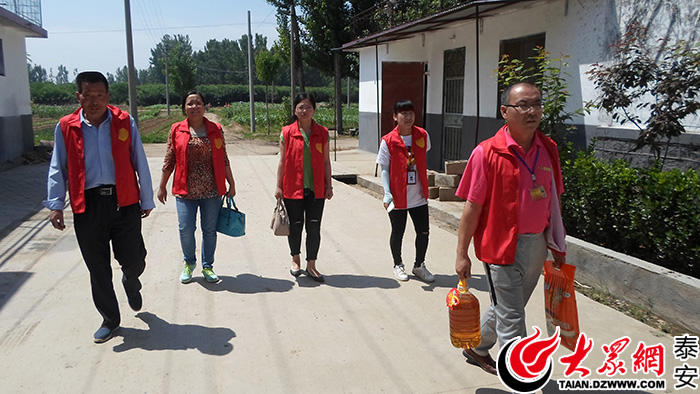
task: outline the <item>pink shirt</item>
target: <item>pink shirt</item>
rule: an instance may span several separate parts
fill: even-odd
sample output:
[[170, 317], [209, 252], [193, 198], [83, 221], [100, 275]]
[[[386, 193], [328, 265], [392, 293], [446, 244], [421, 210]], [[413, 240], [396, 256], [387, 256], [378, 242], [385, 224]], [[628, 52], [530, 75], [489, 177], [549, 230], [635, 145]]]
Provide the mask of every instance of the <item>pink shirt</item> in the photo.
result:
[[[530, 149], [526, 154], [510, 135], [506, 133], [506, 143], [510, 151], [514, 154], [520, 173], [520, 183], [518, 223], [518, 233], [540, 233], [548, 226], [550, 214], [552, 174], [551, 159], [540, 139], [536, 136]], [[487, 181], [487, 166], [485, 160], [484, 151], [481, 146], [477, 146], [472, 153], [456, 193], [459, 196], [477, 204], [484, 205], [489, 192]], [[536, 185], [543, 186], [547, 197], [534, 201], [531, 197], [530, 191], [533, 187], [532, 175], [524, 163], [515, 156], [516, 151], [535, 173]]]

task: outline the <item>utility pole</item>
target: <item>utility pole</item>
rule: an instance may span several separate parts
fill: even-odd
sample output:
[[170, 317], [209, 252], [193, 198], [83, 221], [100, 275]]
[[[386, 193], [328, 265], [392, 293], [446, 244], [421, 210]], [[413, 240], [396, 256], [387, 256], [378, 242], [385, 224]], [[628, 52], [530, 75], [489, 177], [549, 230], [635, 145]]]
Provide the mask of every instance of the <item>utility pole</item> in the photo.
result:
[[136, 74], [134, 65], [133, 46], [131, 21], [130, 10], [130, 0], [124, 0], [125, 10], [126, 35], [128, 70], [129, 99], [130, 107], [130, 113], [138, 125], [138, 111], [137, 104], [136, 81]]
[[339, 134], [343, 132], [342, 115], [342, 77], [341, 70], [342, 54], [339, 48], [333, 49], [334, 65], [335, 109], [336, 124], [334, 136], [334, 161], [337, 160], [337, 139]]
[[291, 10], [290, 25], [290, 65], [291, 67], [290, 74], [291, 90], [290, 88], [291, 96], [291, 114], [294, 115], [294, 106], [293, 102], [296, 96], [295, 91], [295, 53], [294, 34], [294, 30], [292, 27], [295, 17], [294, 0], [292, 0]]
[[248, 46], [249, 80], [250, 111], [250, 118], [251, 132], [255, 134], [255, 110], [254, 106], [255, 104], [254, 91], [253, 76], [254, 78], [253, 69], [253, 54], [251, 32], [251, 15], [249, 10], [248, 12]]
[[170, 116], [170, 97], [169, 78], [169, 74], [168, 65], [169, 61], [168, 54], [169, 48], [168, 50], [168, 45], [167, 41], [164, 40], [165, 60], [165, 77], [166, 97], [167, 115]]

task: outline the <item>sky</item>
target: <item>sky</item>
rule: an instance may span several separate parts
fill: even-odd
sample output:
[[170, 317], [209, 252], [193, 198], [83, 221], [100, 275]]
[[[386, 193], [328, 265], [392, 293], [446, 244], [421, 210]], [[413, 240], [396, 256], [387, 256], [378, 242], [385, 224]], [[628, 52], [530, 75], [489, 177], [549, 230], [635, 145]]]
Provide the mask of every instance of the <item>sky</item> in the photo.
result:
[[[92, 70], [115, 74], [116, 69], [127, 65], [124, 1], [106, 0], [43, 0], [42, 5], [42, 26], [48, 33], [48, 38], [26, 38], [27, 53], [31, 61], [56, 74], [59, 65], [64, 65], [68, 69], [71, 80], [75, 68], [79, 71]], [[278, 39], [275, 8], [264, 0], [210, 0], [206, 1], [180, 0], [130, 0], [135, 68], [144, 69], [149, 67], [150, 52], [165, 34], [189, 35], [194, 51], [202, 50], [209, 39], [221, 40], [225, 39], [236, 40], [248, 32], [248, 11], [250, 11], [251, 31], [254, 37], [256, 33], [267, 37], [268, 49]]]

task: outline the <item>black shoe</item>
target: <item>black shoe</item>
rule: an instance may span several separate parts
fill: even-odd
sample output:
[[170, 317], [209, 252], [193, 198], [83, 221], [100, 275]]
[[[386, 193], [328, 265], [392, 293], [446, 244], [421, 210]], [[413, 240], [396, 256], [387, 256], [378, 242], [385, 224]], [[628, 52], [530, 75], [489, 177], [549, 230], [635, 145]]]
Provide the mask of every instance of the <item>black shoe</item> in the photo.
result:
[[137, 311], [141, 310], [143, 302], [142, 297], [139, 290], [131, 293], [127, 293], [127, 296], [129, 305], [133, 311]]
[[97, 343], [103, 343], [107, 341], [112, 338], [119, 327], [118, 326], [114, 328], [110, 329], [110, 328], [103, 326], [101, 326], [94, 334], [94, 342]]
[[301, 275], [303, 271], [302, 269], [297, 270], [293, 270], [291, 267], [289, 272], [292, 276], [297, 277]]
[[324, 282], [325, 280], [323, 276], [323, 275], [316, 276], [311, 273], [310, 271], [306, 270], [305, 269], [304, 273], [315, 281], [318, 282]]

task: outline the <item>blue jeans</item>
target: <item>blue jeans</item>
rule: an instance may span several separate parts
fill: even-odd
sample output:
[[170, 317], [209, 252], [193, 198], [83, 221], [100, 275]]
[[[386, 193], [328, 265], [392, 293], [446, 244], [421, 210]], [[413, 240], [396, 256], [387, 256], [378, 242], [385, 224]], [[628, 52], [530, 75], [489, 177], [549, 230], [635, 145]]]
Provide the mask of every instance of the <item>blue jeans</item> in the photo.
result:
[[205, 199], [187, 199], [176, 197], [176, 205], [178, 214], [179, 230], [181, 247], [184, 255], [184, 259], [187, 264], [194, 265], [197, 261], [195, 253], [196, 244], [195, 237], [197, 211], [199, 207], [200, 215], [200, 223], [202, 234], [202, 244], [201, 251], [203, 268], [212, 268], [217, 239], [217, 222], [221, 204], [221, 200], [217, 197]]

